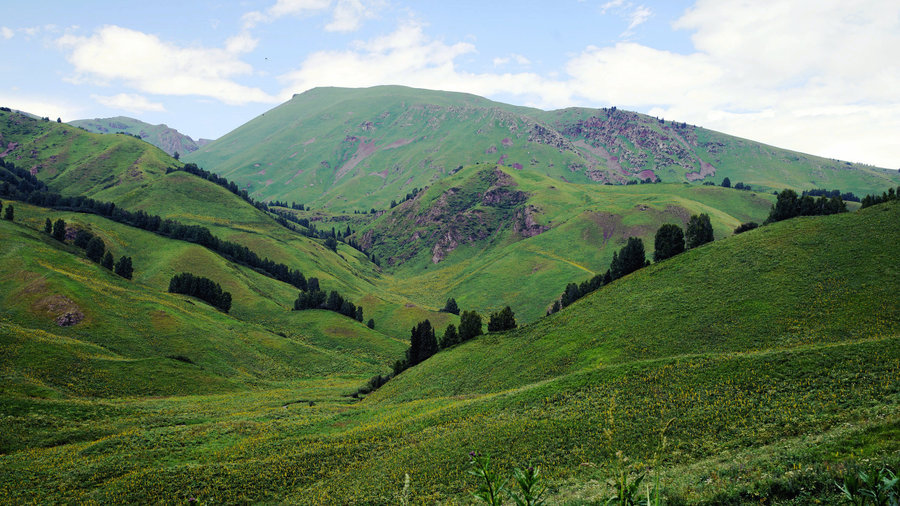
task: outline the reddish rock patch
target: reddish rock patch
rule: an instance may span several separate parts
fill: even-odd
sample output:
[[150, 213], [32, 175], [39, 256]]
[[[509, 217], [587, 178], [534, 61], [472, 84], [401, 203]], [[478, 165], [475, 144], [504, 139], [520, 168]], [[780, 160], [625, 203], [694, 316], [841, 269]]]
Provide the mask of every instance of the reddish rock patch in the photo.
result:
[[510, 147], [514, 145], [513, 141], [509, 138], [503, 138], [501, 142], [502, 146], [506, 147]]
[[410, 138], [408, 139], [401, 139], [393, 142], [380, 149], [384, 150], [393, 149], [407, 145], [413, 142], [416, 139]]
[[289, 156], [289, 160], [291, 158], [294, 158], [298, 153], [299, 152], [295, 152]]
[[317, 138], [313, 138], [303, 142], [302, 145], [305, 146], [309, 145], [315, 142]]
[[[335, 176], [335, 180], [339, 180], [341, 178], [353, 169], [366, 158], [375, 152], [377, 148], [373, 140], [363, 139], [362, 140], [353, 156], [338, 170]], [[358, 140], [355, 136], [352, 141]]]

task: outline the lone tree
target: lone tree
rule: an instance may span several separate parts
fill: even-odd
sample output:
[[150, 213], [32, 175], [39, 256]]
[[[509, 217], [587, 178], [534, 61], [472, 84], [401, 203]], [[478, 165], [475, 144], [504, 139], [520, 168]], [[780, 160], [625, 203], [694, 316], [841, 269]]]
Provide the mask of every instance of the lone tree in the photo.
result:
[[372, 319], [370, 318], [367, 323], [367, 327], [371, 329], [373, 329], [375, 328], [375, 324], [374, 319]]
[[614, 253], [613, 259], [610, 266], [611, 275], [613, 279], [618, 279], [639, 269], [647, 265], [646, 256], [643, 243], [641, 238], [629, 237], [628, 242], [618, 253]]
[[52, 236], [59, 241], [64, 241], [65, 237], [66, 225], [65, 221], [61, 219], [57, 219], [52, 228]]
[[731, 188], [731, 182], [729, 178], [727, 177], [725, 177], [722, 182], [721, 186], [725, 188]]
[[658, 262], [674, 256], [681, 253], [685, 250], [685, 243], [683, 230], [678, 225], [672, 224], [665, 224], [657, 230], [654, 244], [655, 248], [654, 255], [654, 262]]
[[4, 219], [5, 219], [9, 221], [13, 221], [14, 219], [14, 207], [11, 205], [7, 205], [4, 212]]
[[87, 245], [86, 250], [86, 254], [87, 258], [96, 263], [99, 263], [102, 259], [104, 255], [105, 249], [105, 244], [101, 238], [94, 236], [96, 237], [91, 238]]
[[444, 307], [439, 311], [458, 315], [460, 314], [460, 310], [455, 299], [451, 297], [447, 301]]
[[478, 336], [483, 334], [481, 316], [473, 311], [463, 311], [460, 318], [459, 336], [460, 342], [464, 342]]
[[115, 265], [114, 272], [118, 275], [126, 279], [132, 279], [133, 271], [132, 261], [131, 257], [122, 256]]
[[515, 329], [517, 326], [514, 314], [509, 305], [502, 310], [496, 313], [492, 313], [488, 324], [488, 332], [497, 332]]
[[714, 240], [714, 232], [708, 215], [704, 213], [703, 214], [691, 216], [686, 231], [686, 242], [688, 248], [694, 248]]

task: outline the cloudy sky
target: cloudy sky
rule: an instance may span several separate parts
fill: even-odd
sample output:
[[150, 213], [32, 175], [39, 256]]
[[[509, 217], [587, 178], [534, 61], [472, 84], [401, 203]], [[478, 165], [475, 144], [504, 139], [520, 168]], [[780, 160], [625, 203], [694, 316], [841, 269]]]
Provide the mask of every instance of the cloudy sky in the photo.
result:
[[40, 0], [5, 7], [0, 22], [0, 105], [65, 120], [126, 115], [152, 123], [165, 123], [195, 138], [216, 138], [296, 94], [317, 86], [362, 87], [385, 84], [470, 92], [504, 102], [550, 109], [570, 106], [617, 107], [699, 125], [798, 151], [892, 168], [900, 167], [900, 4], [895, 0], [694, 0], [572, 0], [540, 1], [332, 0], [156, 1], [152, 2]]

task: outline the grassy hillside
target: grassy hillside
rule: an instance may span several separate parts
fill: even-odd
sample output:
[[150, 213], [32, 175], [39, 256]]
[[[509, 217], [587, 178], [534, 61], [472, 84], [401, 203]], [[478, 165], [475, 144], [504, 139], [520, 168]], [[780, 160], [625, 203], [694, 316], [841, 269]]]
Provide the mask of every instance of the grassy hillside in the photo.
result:
[[664, 223], [675, 223], [684, 228], [692, 214], [709, 213], [717, 238], [727, 237], [741, 222], [765, 220], [774, 196], [717, 187], [671, 184], [615, 186], [567, 184], [539, 174], [488, 164], [468, 167], [434, 185], [359, 229], [355, 237], [382, 258], [387, 269], [393, 274], [393, 290], [440, 307], [449, 295], [455, 297], [463, 308], [474, 308], [486, 314], [510, 304], [521, 321], [531, 321], [543, 315], [569, 282], [580, 282], [607, 270], [614, 251], [618, 251], [631, 235], [643, 239], [648, 258], [652, 258], [654, 235]]
[[578, 183], [613, 183], [659, 178], [665, 182], [721, 181], [725, 177], [769, 192], [787, 187], [799, 190], [826, 187], [863, 194], [882, 191], [900, 183], [900, 173], [788, 151], [692, 126], [620, 110], [572, 108], [553, 112], [493, 102], [473, 95], [391, 86], [361, 89], [317, 88], [295, 96], [291, 100], [267, 112], [184, 158], [233, 180], [257, 198], [299, 202], [317, 208], [326, 207], [332, 210], [386, 209], [391, 200], [399, 200], [411, 190], [429, 185], [451, 174], [456, 168], [480, 162], [499, 163], [562, 181]]
[[76, 120], [67, 123], [73, 126], [85, 129], [90, 132], [106, 134], [123, 132], [135, 136], [161, 149], [172, 157], [176, 152], [183, 155], [199, 149], [199, 145], [191, 138], [164, 124], [154, 125], [129, 117], [117, 116], [119, 117]]
[[[466, 502], [476, 483], [465, 471], [468, 451], [488, 452], [500, 468], [532, 463], [544, 470], [553, 502], [600, 503], [618, 451], [629, 457], [632, 470], [656, 461], [661, 428], [671, 421], [657, 468], [670, 503], [835, 502], [839, 495], [833, 481], [857, 462], [900, 462], [900, 417], [900, 303], [893, 289], [899, 280], [891, 248], [900, 234], [900, 207], [895, 202], [844, 215], [790, 220], [706, 245], [621, 279], [552, 316], [509, 333], [484, 336], [441, 353], [400, 375], [359, 405], [340, 398], [340, 382], [299, 381], [240, 395], [223, 394], [181, 397], [93, 400], [33, 398], [17, 393], [3, 397], [4, 425], [31, 427], [23, 446], [0, 459], [0, 491], [13, 501], [91, 501], [158, 502], [196, 499], [201, 502], [397, 503], [407, 473], [413, 502]], [[52, 434], [71, 434], [53, 441]]]
[[[34, 174], [52, 189], [65, 195], [81, 195], [112, 202], [129, 211], [143, 211], [187, 224], [207, 227], [217, 237], [247, 246], [259, 255], [301, 271], [308, 277], [319, 277], [325, 290], [336, 290], [356, 303], [364, 305], [366, 319], [374, 318], [380, 329], [396, 336], [404, 336], [416, 322], [429, 317], [445, 325], [455, 317], [434, 311], [438, 308], [425, 306], [385, 290], [377, 281], [381, 276], [376, 267], [359, 252], [342, 244], [337, 255], [323, 246], [323, 241], [310, 239], [282, 227], [273, 218], [220, 186], [181, 171], [167, 173], [166, 169], [181, 164], [157, 149], [128, 135], [102, 135], [89, 133], [68, 125], [42, 121], [21, 114], [0, 112], [0, 137], [15, 146], [5, 152], [3, 159], [27, 170], [32, 162]], [[297, 296], [295, 292], [285, 304]]]

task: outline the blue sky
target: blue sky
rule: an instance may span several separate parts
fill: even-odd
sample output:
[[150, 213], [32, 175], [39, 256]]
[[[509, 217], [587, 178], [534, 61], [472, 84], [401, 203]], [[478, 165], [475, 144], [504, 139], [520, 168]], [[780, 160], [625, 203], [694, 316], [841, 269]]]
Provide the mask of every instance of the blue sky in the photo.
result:
[[900, 167], [900, 23], [900, 1], [795, 0], [772, 2], [737, 0], [652, 1], [602, 0], [515, 1], [275, 0], [162, 2], [38, 1], [1, 8], [0, 49], [5, 64], [0, 72], [0, 105], [65, 120], [122, 115], [171, 126], [195, 138], [216, 138], [300, 92], [316, 86], [358, 87], [391, 84], [469, 92], [506, 102], [549, 109], [571, 106], [614, 106], [704, 126], [798, 151], [893, 168]]

